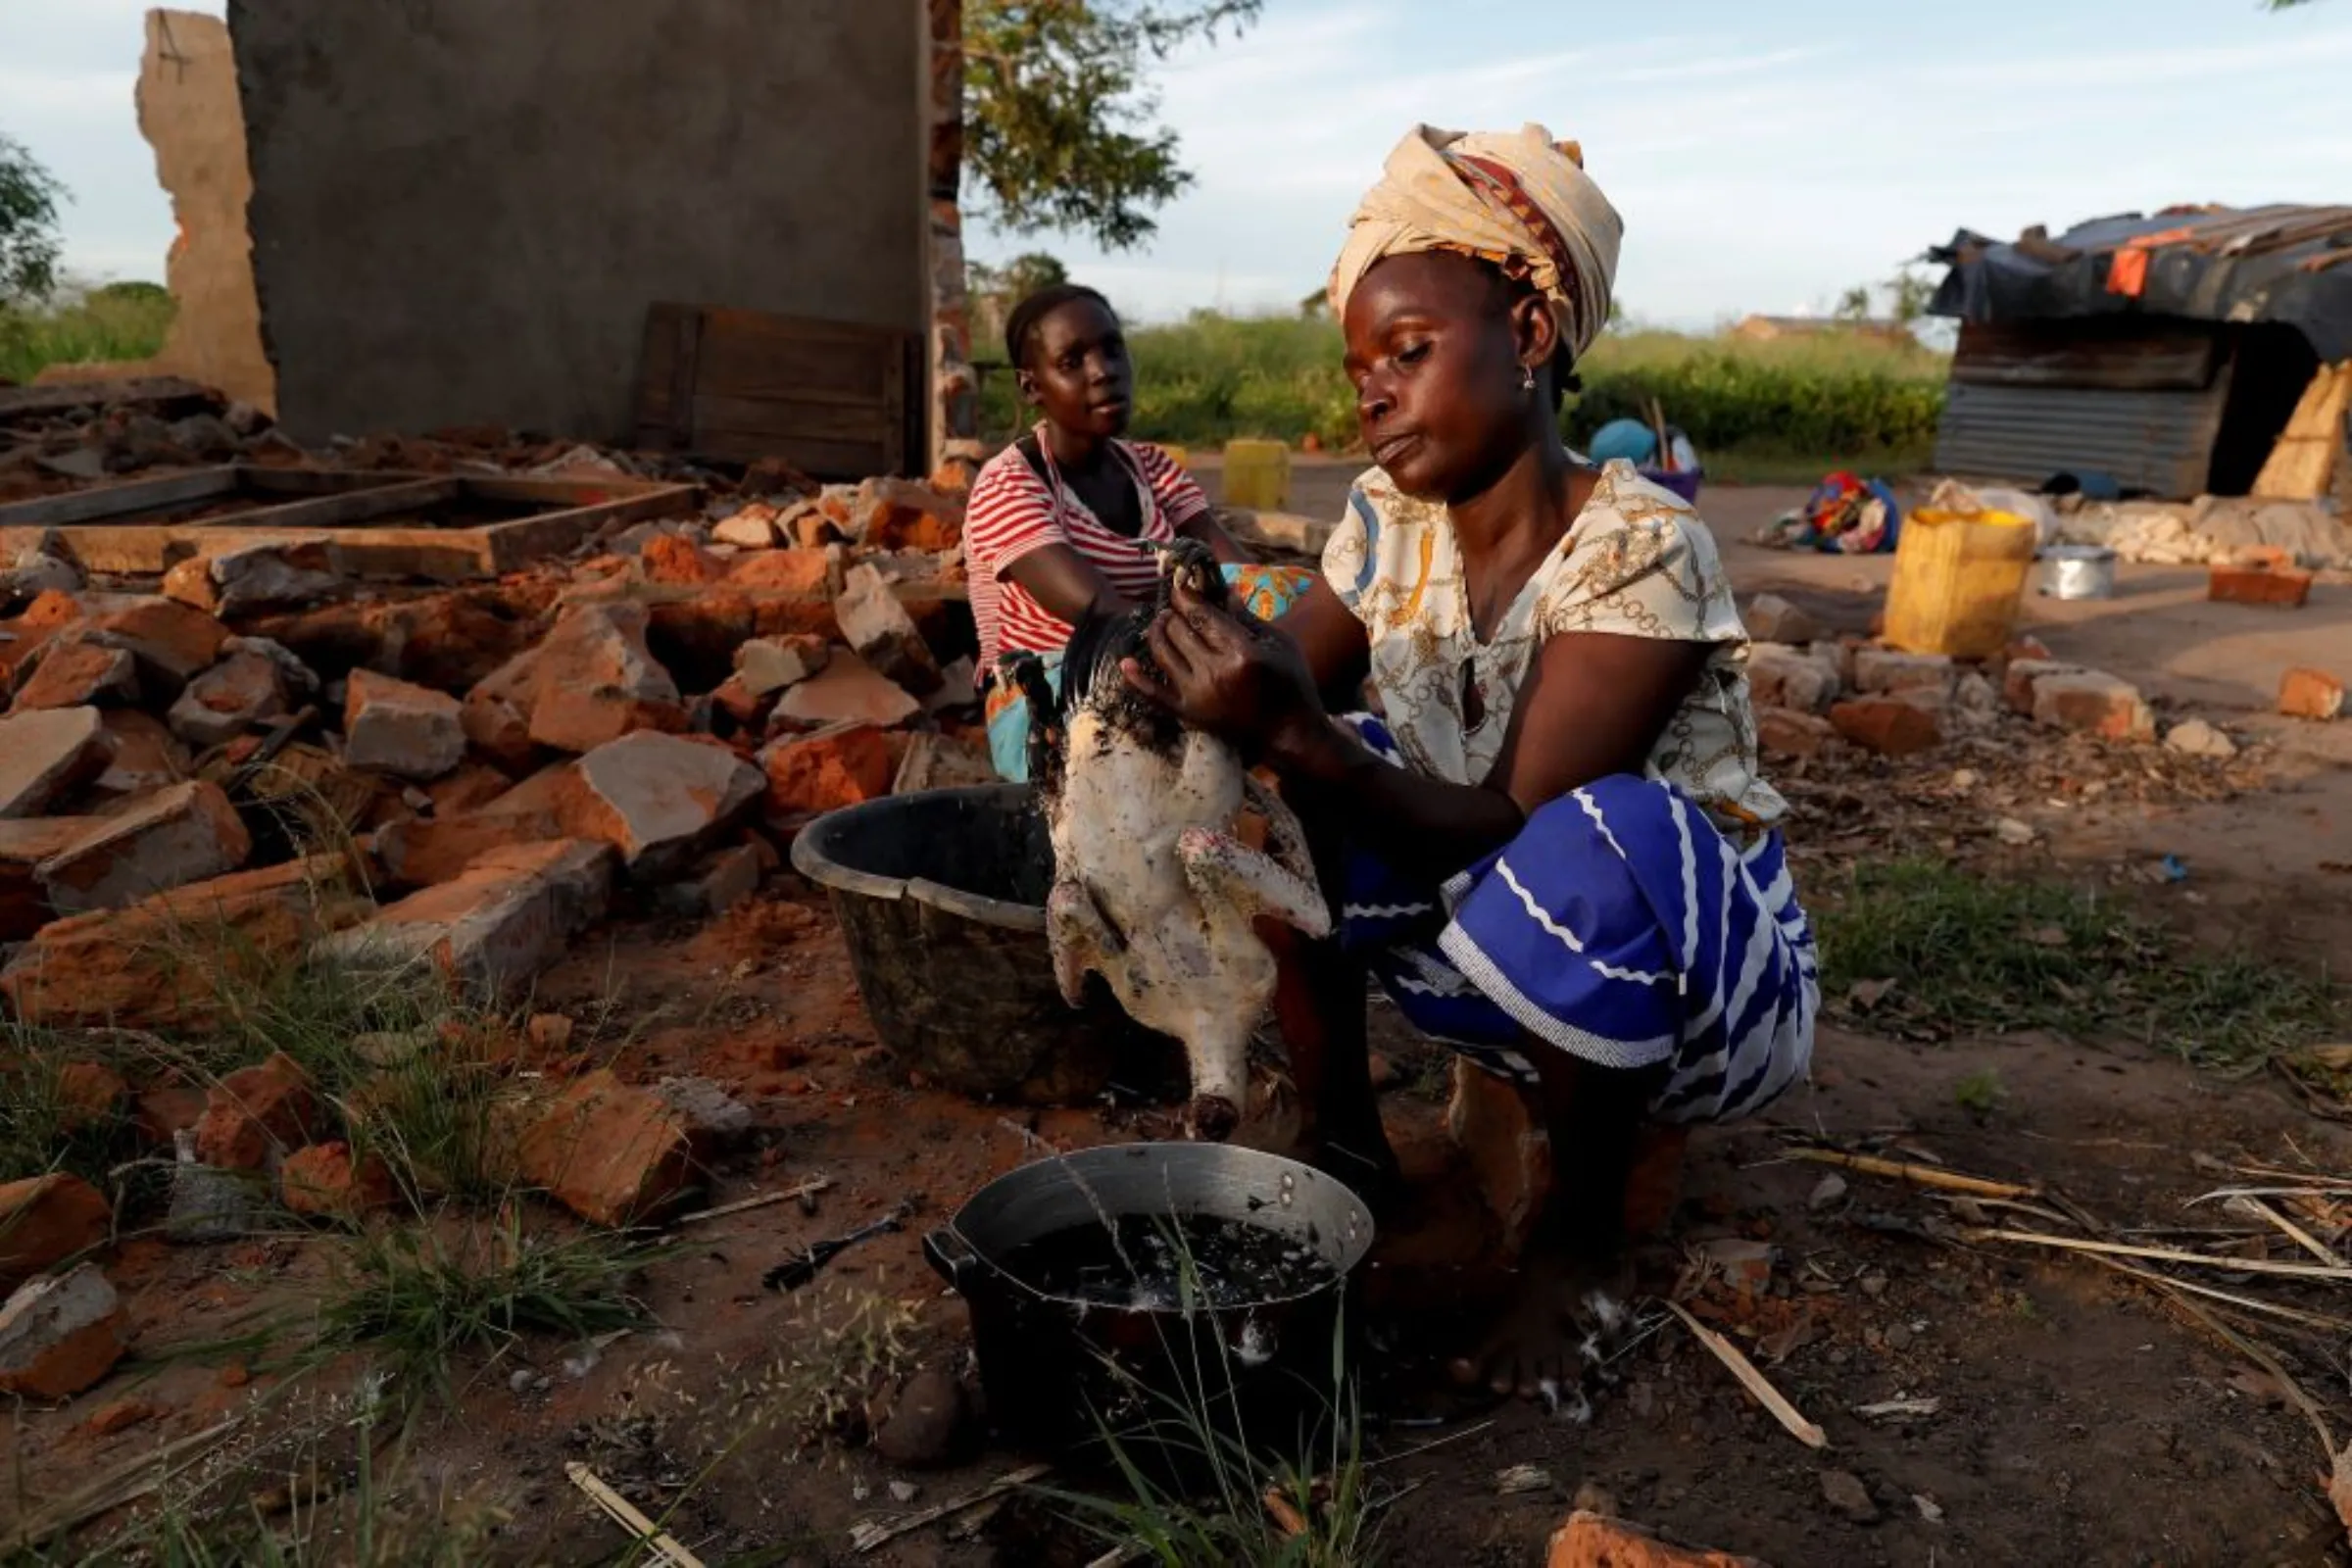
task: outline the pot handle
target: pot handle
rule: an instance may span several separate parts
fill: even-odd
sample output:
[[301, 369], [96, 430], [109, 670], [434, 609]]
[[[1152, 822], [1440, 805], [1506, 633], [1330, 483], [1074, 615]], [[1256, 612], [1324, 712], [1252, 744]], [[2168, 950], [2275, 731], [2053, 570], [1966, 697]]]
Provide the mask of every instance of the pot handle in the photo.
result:
[[969, 1275], [979, 1267], [980, 1256], [966, 1240], [950, 1226], [927, 1232], [922, 1239], [922, 1250], [926, 1259], [937, 1273], [953, 1288], [961, 1292]]

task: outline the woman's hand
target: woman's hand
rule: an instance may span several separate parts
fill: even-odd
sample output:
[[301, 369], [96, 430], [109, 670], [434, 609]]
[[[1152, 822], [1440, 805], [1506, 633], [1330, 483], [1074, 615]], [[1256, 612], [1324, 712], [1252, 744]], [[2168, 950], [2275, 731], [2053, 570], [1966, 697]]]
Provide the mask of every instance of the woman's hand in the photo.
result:
[[1168, 609], [1148, 629], [1147, 640], [1157, 671], [1138, 658], [1124, 661], [1121, 668], [1129, 683], [1190, 724], [1254, 751], [1277, 750], [1285, 738], [1328, 726], [1305, 658], [1290, 638], [1250, 616], [1236, 616], [1213, 607], [1179, 585]]

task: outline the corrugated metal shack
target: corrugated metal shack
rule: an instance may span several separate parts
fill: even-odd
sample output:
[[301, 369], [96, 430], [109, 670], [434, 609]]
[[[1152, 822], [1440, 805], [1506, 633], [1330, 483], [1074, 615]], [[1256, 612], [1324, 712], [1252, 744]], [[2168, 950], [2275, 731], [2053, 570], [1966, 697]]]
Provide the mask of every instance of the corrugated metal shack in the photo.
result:
[[[2038, 227], [2006, 244], [1964, 230], [1931, 258], [1951, 268], [1929, 311], [1961, 323], [1936, 461], [1946, 473], [2038, 482], [2060, 473], [2104, 472], [2128, 490], [2170, 498], [2248, 493], [2304, 404], [2332, 411], [2332, 446], [2343, 450], [2342, 408], [2323, 396], [2327, 368], [2352, 361], [2352, 207], [2271, 206], [2251, 209], [2184, 208], [2093, 220], [2053, 239]], [[2352, 473], [2352, 462], [2338, 458], [2330, 466], [2340, 487]]]

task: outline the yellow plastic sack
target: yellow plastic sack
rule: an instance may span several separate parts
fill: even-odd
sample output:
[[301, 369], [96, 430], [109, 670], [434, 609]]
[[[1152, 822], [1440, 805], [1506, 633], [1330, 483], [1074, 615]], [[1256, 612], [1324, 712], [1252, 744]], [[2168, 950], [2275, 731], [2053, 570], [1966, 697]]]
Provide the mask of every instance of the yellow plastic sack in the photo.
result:
[[1905, 520], [1899, 538], [1886, 619], [1886, 641], [1904, 652], [1982, 660], [1999, 654], [2010, 643], [2039, 538], [2033, 520], [1998, 511], [1957, 512], [1924, 508]]
[[1223, 504], [1231, 507], [1263, 512], [1288, 511], [1291, 452], [1285, 443], [1269, 440], [1233, 440], [1224, 447]]

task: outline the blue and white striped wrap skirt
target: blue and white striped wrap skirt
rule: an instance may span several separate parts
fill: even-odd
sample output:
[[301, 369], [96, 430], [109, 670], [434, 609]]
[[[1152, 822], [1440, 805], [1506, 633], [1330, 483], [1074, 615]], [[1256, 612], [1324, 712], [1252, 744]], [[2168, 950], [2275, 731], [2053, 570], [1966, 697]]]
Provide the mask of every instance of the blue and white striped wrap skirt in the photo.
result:
[[[1603, 1068], [1665, 1068], [1650, 1110], [1659, 1120], [1684, 1123], [1731, 1120], [1762, 1108], [1807, 1070], [1819, 999], [1816, 949], [1775, 831], [1742, 852], [1685, 795], [1659, 780], [1614, 774], [1537, 808], [1510, 843], [1436, 888], [1404, 876], [1360, 843], [1347, 850], [1342, 939], [1418, 1030], [1499, 1076], [1531, 1083], [1537, 1074], [1528, 1051], [1553, 1047]], [[1356, 714], [1347, 721], [1388, 761], [1400, 760], [1380, 720]]]

